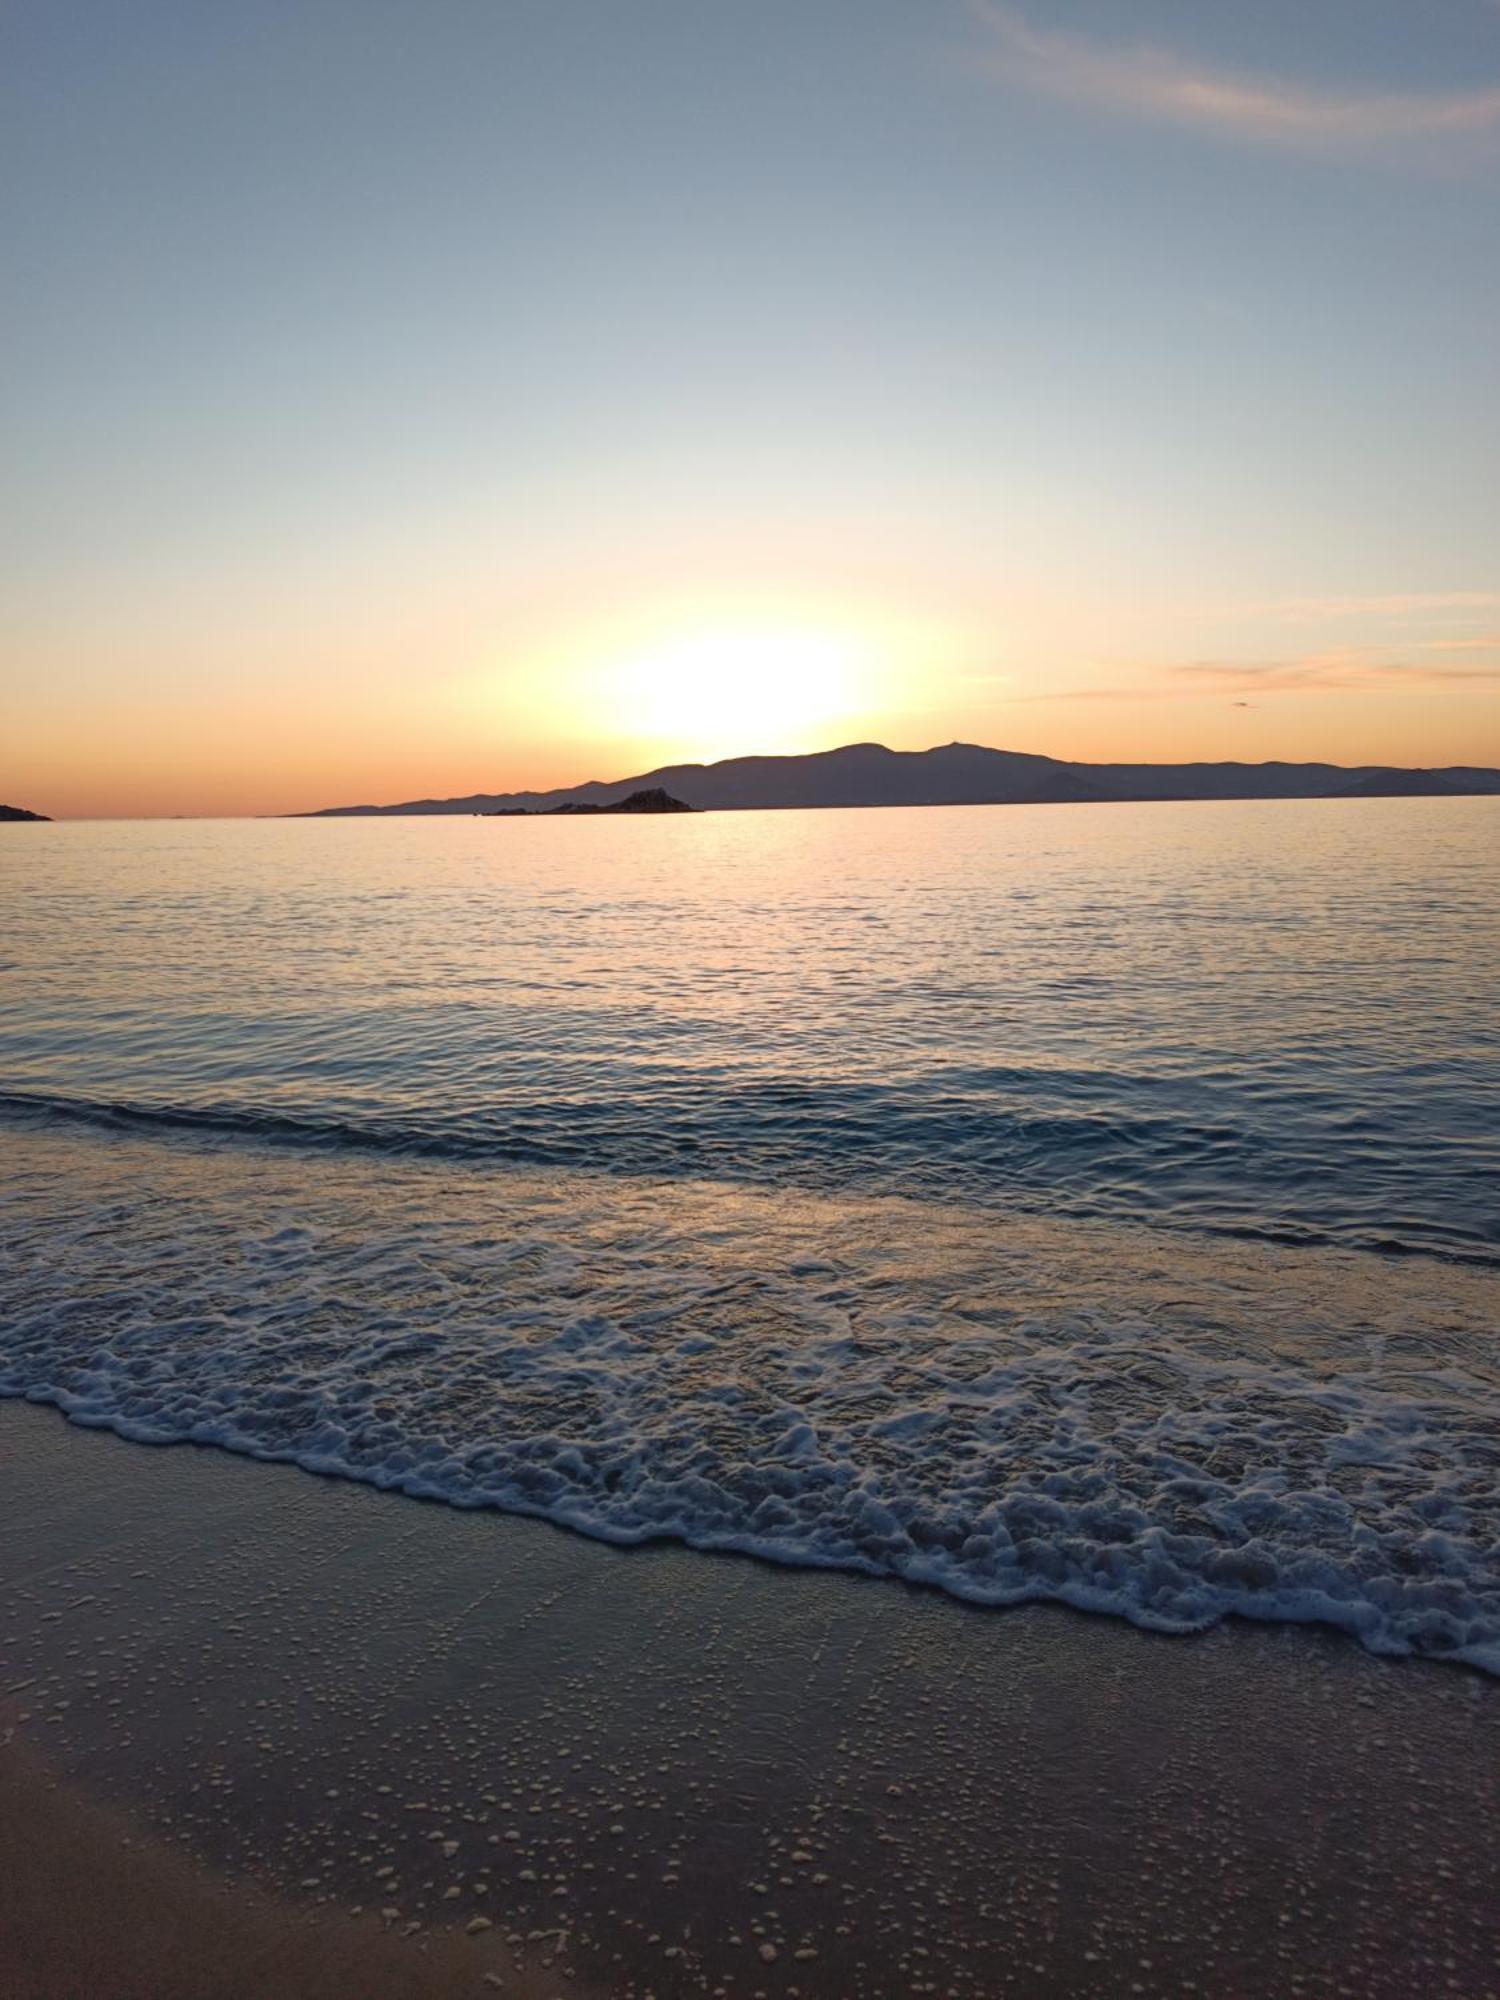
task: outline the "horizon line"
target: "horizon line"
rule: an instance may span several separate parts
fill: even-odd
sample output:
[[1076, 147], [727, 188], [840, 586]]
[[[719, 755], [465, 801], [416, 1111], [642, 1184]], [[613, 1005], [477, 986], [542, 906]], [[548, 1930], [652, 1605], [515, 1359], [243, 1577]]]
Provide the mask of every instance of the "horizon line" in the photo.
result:
[[[596, 787], [607, 790], [671, 772], [710, 772], [732, 765], [756, 763], [808, 763], [857, 751], [877, 752], [895, 759], [925, 758], [945, 751], [968, 750], [1071, 770], [1125, 770], [1148, 771], [1314, 769], [1348, 772], [1353, 777], [1376, 773], [1440, 777], [1456, 772], [1480, 772], [1500, 779], [1500, 766], [1476, 762], [1420, 765], [1368, 762], [1345, 764], [1331, 758], [1198, 758], [1171, 760], [1145, 758], [1093, 759], [1057, 757], [1046, 752], [1013, 750], [957, 737], [916, 750], [896, 750], [874, 738], [859, 738], [806, 752], [747, 751], [711, 759], [680, 759], [609, 780], [592, 777], [544, 787], [521, 785], [503, 789], [406, 796], [386, 803], [371, 802], [282, 810], [67, 813], [48, 815], [32, 807], [37, 817], [10, 824], [269, 820], [398, 814], [405, 808], [451, 806], [460, 801], [555, 797]], [[869, 810], [870, 806], [723, 806], [705, 810]], [[1166, 803], [1187, 801], [1157, 800], [1102, 800], [956, 801], [950, 803]]]

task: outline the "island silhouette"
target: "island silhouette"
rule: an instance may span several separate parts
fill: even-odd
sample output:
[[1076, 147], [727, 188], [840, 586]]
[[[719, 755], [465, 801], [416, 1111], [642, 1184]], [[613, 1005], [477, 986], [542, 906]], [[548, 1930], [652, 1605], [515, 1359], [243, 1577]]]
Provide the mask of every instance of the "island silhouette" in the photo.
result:
[[49, 816], [26, 809], [0, 803], [0, 822], [21, 822], [50, 823]]
[[[677, 764], [615, 781], [596, 781], [555, 789], [331, 807], [293, 817], [462, 814], [513, 816], [587, 811], [754, 810], [798, 808], [1045, 803], [1500, 795], [1500, 769], [1460, 766], [1427, 771], [1384, 766], [1346, 767], [1327, 763], [1233, 762], [1089, 764], [956, 742], [919, 752], [899, 752], [871, 742], [803, 755], [737, 757], [709, 764]], [[630, 803], [645, 798], [661, 798], [667, 803]]]
[[492, 809], [487, 816], [511, 817], [524, 816], [586, 816], [600, 814], [668, 814], [692, 812], [699, 809], [673, 797], [660, 787], [639, 790], [616, 802], [604, 804], [567, 802], [546, 808], [523, 806], [500, 806]]

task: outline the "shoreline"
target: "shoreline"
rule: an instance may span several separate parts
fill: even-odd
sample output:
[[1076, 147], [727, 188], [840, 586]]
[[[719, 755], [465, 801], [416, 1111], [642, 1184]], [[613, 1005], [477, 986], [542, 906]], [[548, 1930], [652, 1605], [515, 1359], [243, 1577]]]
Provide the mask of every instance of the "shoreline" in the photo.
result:
[[973, 1604], [1066, 1603], [1161, 1631], [1196, 1631], [1234, 1613], [1354, 1629], [1376, 1650], [1493, 1665], [1497, 1603], [1485, 1491], [1455, 1518], [1454, 1480], [1482, 1466], [1495, 1388], [1490, 1287], [1472, 1272], [1389, 1266], [1355, 1254], [1193, 1244], [1135, 1228], [989, 1215], [909, 1198], [789, 1194], [721, 1184], [483, 1170], [328, 1155], [310, 1167], [273, 1148], [186, 1145], [38, 1130], [16, 1143], [4, 1212], [5, 1391], [147, 1442], [188, 1441], [449, 1503], [562, 1522], [611, 1546], [751, 1551], [785, 1569], [890, 1575]]
[[891, 1586], [923, 1596], [931, 1593], [981, 1617], [1049, 1608], [1086, 1621], [1121, 1622], [1145, 1637], [1191, 1642], [1212, 1632], [1242, 1627], [1308, 1631], [1360, 1647], [1377, 1660], [1457, 1669], [1500, 1685], [1500, 1664], [1491, 1648], [1484, 1657], [1370, 1647], [1357, 1627], [1326, 1612], [1295, 1614], [1284, 1609], [1262, 1614], [1236, 1609], [1218, 1612], [1201, 1624], [1172, 1625], [1132, 1616], [1101, 1591], [1097, 1602], [1040, 1588], [1017, 1599], [968, 1596], [942, 1579], [856, 1566], [846, 1561], [799, 1555], [748, 1541], [694, 1540], [670, 1529], [632, 1537], [615, 1534], [593, 1522], [520, 1501], [468, 1500], [399, 1479], [387, 1480], [340, 1466], [305, 1462], [289, 1451], [249, 1451], [239, 1444], [133, 1432], [123, 1420], [81, 1416], [51, 1393], [14, 1396], [0, 1391], [0, 1412], [10, 1403], [44, 1410], [83, 1432], [107, 1436], [136, 1450], [197, 1452], [243, 1459], [253, 1465], [293, 1471], [332, 1485], [349, 1484], [416, 1505], [446, 1511], [495, 1515], [582, 1539], [623, 1555], [664, 1550], [716, 1561], [745, 1562], [768, 1570], [836, 1577], [855, 1584]]
[[[536, 1520], [429, 1504], [196, 1446], [144, 1449], [38, 1407], [0, 1404], [0, 1753], [47, 1836], [26, 1844], [28, 1893], [0, 1900], [0, 1966], [19, 1995], [107, 1994], [96, 1968], [120, 1960], [119, 1994], [191, 1992], [171, 1979], [200, 1945], [229, 1967], [277, 1964], [278, 1990], [408, 1992], [816, 1995], [1225, 1992], [1500, 1993], [1500, 1868], [1486, 1832], [1500, 1806], [1500, 1688], [1462, 1667], [1379, 1659], [1317, 1628], [1229, 1624], [1197, 1637], [1166, 1637], [1053, 1606], [975, 1611], [933, 1590], [651, 1546], [625, 1552]], [[149, 1875], [181, 1917], [159, 1927], [141, 1899]], [[101, 1826], [134, 1842], [106, 1869]]]

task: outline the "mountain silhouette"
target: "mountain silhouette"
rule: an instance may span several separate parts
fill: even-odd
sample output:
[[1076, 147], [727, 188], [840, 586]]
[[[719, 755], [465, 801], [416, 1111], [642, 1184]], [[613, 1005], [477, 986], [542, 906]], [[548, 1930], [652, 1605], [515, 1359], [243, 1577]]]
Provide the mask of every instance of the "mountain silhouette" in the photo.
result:
[[806, 755], [737, 757], [714, 763], [672, 765], [613, 781], [594, 781], [544, 792], [529, 791], [326, 808], [307, 817], [544, 812], [568, 805], [612, 806], [637, 792], [662, 790], [696, 810], [716, 810], [977, 804], [1484, 794], [1500, 794], [1500, 771], [1475, 766], [1416, 772], [1381, 766], [1346, 767], [1323, 763], [1086, 764], [956, 742], [920, 752], [898, 752], [871, 742]]
[[598, 814], [639, 815], [688, 813], [696, 809], [673, 797], [659, 787], [635, 792], [616, 802], [604, 804], [570, 801], [538, 810], [534, 808], [507, 805], [494, 808], [491, 816], [584, 816]]
[[1360, 776], [1339, 796], [1356, 797], [1392, 797], [1451, 796], [1468, 788], [1453, 781], [1454, 774], [1443, 771], [1381, 767]]

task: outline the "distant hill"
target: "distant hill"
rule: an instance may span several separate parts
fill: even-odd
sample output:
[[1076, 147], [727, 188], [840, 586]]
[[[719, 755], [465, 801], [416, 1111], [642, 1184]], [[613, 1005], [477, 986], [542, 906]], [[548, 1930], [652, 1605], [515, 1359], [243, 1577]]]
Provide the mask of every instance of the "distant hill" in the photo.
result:
[[1472, 789], [1453, 782], [1452, 774], [1444, 771], [1390, 768], [1381, 768], [1364, 774], [1337, 796], [1348, 797], [1391, 797], [1452, 796]]
[[505, 806], [495, 808], [489, 816], [587, 816], [603, 814], [627, 815], [691, 813], [698, 810], [671, 796], [659, 787], [635, 792], [617, 802], [605, 804], [567, 802], [540, 810], [525, 807]]
[[0, 804], [0, 822], [25, 822], [50, 823], [49, 816], [18, 807]]
[[1500, 793], [1500, 770], [1456, 766], [1432, 773], [1314, 763], [1085, 764], [961, 743], [915, 752], [895, 752], [872, 742], [802, 756], [750, 756], [713, 763], [672, 766], [610, 782], [592, 781], [571, 788], [329, 808], [308, 817], [546, 812], [565, 806], [615, 806], [636, 792], [661, 789], [693, 809], [722, 810], [866, 806], [1297, 798]]

